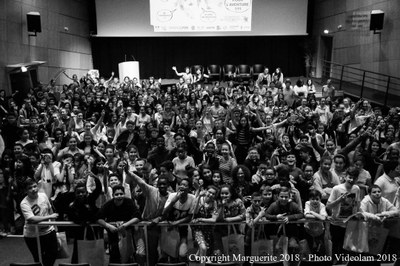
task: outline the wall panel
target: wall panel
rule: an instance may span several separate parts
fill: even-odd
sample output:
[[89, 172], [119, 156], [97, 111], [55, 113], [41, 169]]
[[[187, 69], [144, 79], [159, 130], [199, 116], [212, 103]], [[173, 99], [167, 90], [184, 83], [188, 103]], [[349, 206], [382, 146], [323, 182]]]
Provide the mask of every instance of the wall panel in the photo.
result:
[[[46, 84], [60, 68], [68, 68], [72, 70], [67, 70], [70, 75], [75, 74], [83, 74], [93, 67], [91, 57], [91, 47], [89, 37], [89, 20], [88, 15], [89, 1], [73, 0], [2, 0], [0, 3], [0, 43], [1, 51], [0, 58], [0, 85], [4, 88], [8, 88], [8, 82], [6, 72], [5, 65], [35, 61], [46, 61], [47, 63], [39, 68], [39, 80]], [[35, 11], [40, 12], [42, 32], [37, 34], [37, 37], [29, 37], [27, 31], [26, 12]], [[68, 31], [64, 31], [64, 27], [69, 27]]]

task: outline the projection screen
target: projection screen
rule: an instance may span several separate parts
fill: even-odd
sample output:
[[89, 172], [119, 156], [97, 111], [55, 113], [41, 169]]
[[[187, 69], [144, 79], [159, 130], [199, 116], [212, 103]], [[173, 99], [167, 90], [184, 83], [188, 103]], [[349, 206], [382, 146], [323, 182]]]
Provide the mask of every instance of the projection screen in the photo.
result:
[[307, 17], [307, 0], [111, 0], [96, 0], [97, 37], [156, 37], [169, 36], [173, 37], [190, 36], [267, 36], [282, 35], [286, 36], [297, 35], [306, 35]]

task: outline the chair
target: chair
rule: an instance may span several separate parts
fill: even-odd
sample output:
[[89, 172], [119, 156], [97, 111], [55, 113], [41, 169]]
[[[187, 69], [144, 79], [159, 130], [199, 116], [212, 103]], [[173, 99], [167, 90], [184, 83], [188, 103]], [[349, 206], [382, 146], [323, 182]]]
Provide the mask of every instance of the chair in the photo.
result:
[[203, 74], [204, 70], [204, 67], [201, 65], [193, 65], [191, 68], [191, 72], [192, 74], [196, 74], [197, 69], [200, 69]]
[[237, 76], [240, 81], [249, 81], [252, 77], [252, 70], [250, 66], [245, 64], [242, 64], [237, 66]]
[[264, 72], [265, 66], [261, 64], [254, 64], [252, 68], [252, 72], [253, 80], [257, 80], [259, 74]]
[[218, 80], [218, 82], [221, 78], [221, 67], [218, 65], [208, 65], [207, 68], [207, 72], [209, 73], [205, 73], [209, 75], [209, 80], [211, 81]]
[[88, 263], [60, 263], [59, 266], [92, 266]]
[[135, 261], [134, 263], [109, 263], [108, 266], [139, 266], [139, 263], [138, 265]]
[[43, 265], [39, 262], [34, 262], [30, 263], [11, 263], [10, 266], [41, 266]]
[[184, 262], [179, 262], [175, 263], [157, 263], [156, 266], [186, 266], [188, 265]]
[[228, 73], [231, 72], [232, 74], [236, 74], [237, 73], [237, 69], [236, 66], [229, 64], [223, 66], [223, 80], [226, 81], [228, 76]]

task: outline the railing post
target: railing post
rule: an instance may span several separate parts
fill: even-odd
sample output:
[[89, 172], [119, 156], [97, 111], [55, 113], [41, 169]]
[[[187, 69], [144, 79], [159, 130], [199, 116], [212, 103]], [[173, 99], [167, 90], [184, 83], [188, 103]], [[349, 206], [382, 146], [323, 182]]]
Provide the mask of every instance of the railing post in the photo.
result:
[[391, 77], [389, 75], [388, 78], [386, 91], [384, 103], [384, 106], [387, 106], [388, 94], [390, 85], [390, 81]]
[[[145, 240], [145, 244], [146, 260], [146, 265], [149, 266], [149, 253], [148, 236], [148, 232], [147, 230], [148, 228], [146, 223], [143, 227], [144, 234]], [[140, 231], [140, 226], [139, 229]]]
[[344, 71], [344, 65], [342, 65], [341, 72], [341, 74], [339, 84], [339, 90], [342, 90], [342, 83]]
[[364, 70], [363, 73], [362, 82], [361, 89], [360, 98], [364, 97], [363, 96], [364, 84], [365, 80], [365, 76], [366, 72]]
[[42, 265], [43, 263], [42, 255], [41, 251], [41, 247], [39, 231], [39, 227], [36, 223], [34, 226], [35, 226], [35, 230], [37, 246], [39, 261]]

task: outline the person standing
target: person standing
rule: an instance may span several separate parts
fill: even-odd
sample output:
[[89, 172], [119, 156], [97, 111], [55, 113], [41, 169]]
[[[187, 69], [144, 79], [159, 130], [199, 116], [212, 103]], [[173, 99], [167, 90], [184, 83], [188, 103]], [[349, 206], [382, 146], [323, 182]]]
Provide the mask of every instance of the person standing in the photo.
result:
[[[139, 218], [140, 216], [139, 211], [132, 199], [125, 197], [125, 188], [121, 185], [117, 185], [113, 187], [112, 186], [113, 198], [105, 203], [100, 210], [98, 214], [98, 218], [97, 222], [103, 227], [107, 230], [109, 238], [110, 250], [110, 263], [121, 263], [121, 255], [119, 249], [119, 232], [123, 235], [131, 233], [130, 231], [126, 232], [126, 229], [131, 225], [140, 221]], [[122, 222], [121, 224], [118, 223]], [[117, 223], [120, 225], [115, 224]]]
[[331, 79], [328, 79], [327, 82], [327, 84], [322, 87], [322, 96], [323, 98], [330, 97], [332, 100], [334, 96], [335, 87], [332, 84], [332, 83]]
[[[25, 219], [24, 234], [24, 240], [34, 259], [34, 261], [38, 262], [39, 258], [35, 227], [34, 224], [58, 218], [58, 214], [52, 212], [52, 207], [46, 194], [42, 193], [38, 193], [38, 185], [35, 180], [28, 178], [25, 183], [27, 195], [20, 203], [21, 209]], [[57, 255], [57, 238], [55, 228], [54, 226], [40, 226], [38, 232], [39, 232], [41, 251], [42, 262], [44, 266], [53, 266]]]
[[124, 169], [127, 176], [127, 180], [133, 180], [140, 188], [145, 198], [145, 204], [144, 209], [142, 215], [142, 220], [150, 222], [147, 228], [148, 232], [148, 250], [149, 266], [155, 266], [158, 260], [158, 253], [157, 249], [161, 232], [160, 227], [156, 226], [161, 220], [164, 207], [169, 195], [168, 189], [168, 177], [162, 174], [158, 178], [157, 183], [157, 187], [152, 186], [146, 183], [144, 179], [141, 178], [137, 175], [129, 171], [129, 167], [127, 164]]

